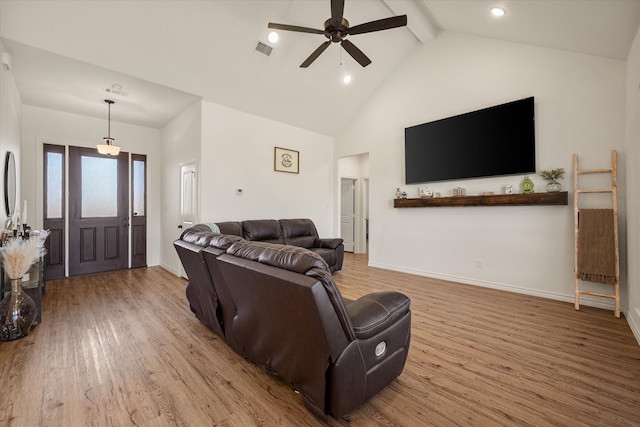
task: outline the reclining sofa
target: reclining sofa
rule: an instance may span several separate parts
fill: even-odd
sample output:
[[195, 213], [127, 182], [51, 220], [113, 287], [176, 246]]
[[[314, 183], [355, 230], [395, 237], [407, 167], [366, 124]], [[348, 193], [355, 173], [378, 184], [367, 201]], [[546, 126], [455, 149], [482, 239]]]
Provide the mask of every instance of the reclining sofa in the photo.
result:
[[319, 238], [315, 225], [310, 219], [267, 219], [265, 220], [251, 220], [222, 222], [210, 224], [214, 230], [221, 233], [239, 236], [246, 240], [296, 246], [306, 248], [319, 255], [327, 262], [333, 273], [342, 269], [344, 254], [343, 238]]
[[306, 407], [317, 415], [340, 417], [346, 415], [384, 388], [401, 373], [407, 357], [410, 340], [411, 318], [409, 298], [398, 292], [378, 292], [365, 295], [354, 301], [343, 299], [333, 280], [329, 266], [321, 256], [303, 247], [248, 241], [236, 235], [214, 233], [201, 225], [184, 231], [174, 244], [189, 278], [186, 293], [191, 309], [202, 322], [216, 333], [237, 353], [293, 386], [300, 394]]

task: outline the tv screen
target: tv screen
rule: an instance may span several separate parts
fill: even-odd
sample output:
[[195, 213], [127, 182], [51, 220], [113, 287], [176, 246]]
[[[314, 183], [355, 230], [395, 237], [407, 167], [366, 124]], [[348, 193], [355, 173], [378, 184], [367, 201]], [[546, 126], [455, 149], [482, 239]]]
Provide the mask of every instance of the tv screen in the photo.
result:
[[523, 99], [411, 127], [405, 128], [405, 162], [406, 184], [424, 183], [428, 182], [505, 175], [535, 173], [535, 162], [534, 97]]

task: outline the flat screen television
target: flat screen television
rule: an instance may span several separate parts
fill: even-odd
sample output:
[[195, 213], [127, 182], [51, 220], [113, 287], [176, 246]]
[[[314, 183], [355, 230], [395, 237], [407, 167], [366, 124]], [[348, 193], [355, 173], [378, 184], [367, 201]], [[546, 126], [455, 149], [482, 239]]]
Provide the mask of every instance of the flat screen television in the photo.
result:
[[406, 184], [506, 175], [534, 173], [536, 169], [535, 154], [534, 97], [519, 100], [427, 123], [405, 128], [405, 164]]

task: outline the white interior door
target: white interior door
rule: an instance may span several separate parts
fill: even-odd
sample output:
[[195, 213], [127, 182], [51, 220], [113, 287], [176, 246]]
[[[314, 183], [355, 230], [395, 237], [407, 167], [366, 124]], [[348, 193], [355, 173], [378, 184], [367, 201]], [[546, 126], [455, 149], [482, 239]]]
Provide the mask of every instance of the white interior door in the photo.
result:
[[341, 178], [341, 237], [344, 242], [344, 250], [347, 252], [354, 252], [354, 229], [355, 207], [355, 179]]
[[[179, 229], [180, 233], [184, 230], [196, 224], [197, 218], [197, 211], [198, 201], [196, 165], [194, 161], [186, 164], [181, 165], [181, 195], [180, 222]], [[181, 262], [179, 266], [181, 276], [187, 278], [186, 274], [183, 269]]]

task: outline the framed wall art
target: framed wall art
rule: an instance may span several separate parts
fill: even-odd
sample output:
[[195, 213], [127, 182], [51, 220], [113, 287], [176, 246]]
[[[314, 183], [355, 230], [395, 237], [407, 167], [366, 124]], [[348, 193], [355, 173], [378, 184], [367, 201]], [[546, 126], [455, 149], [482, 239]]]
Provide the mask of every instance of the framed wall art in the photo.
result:
[[299, 174], [299, 152], [297, 151], [279, 147], [274, 147], [274, 170], [276, 171]]

